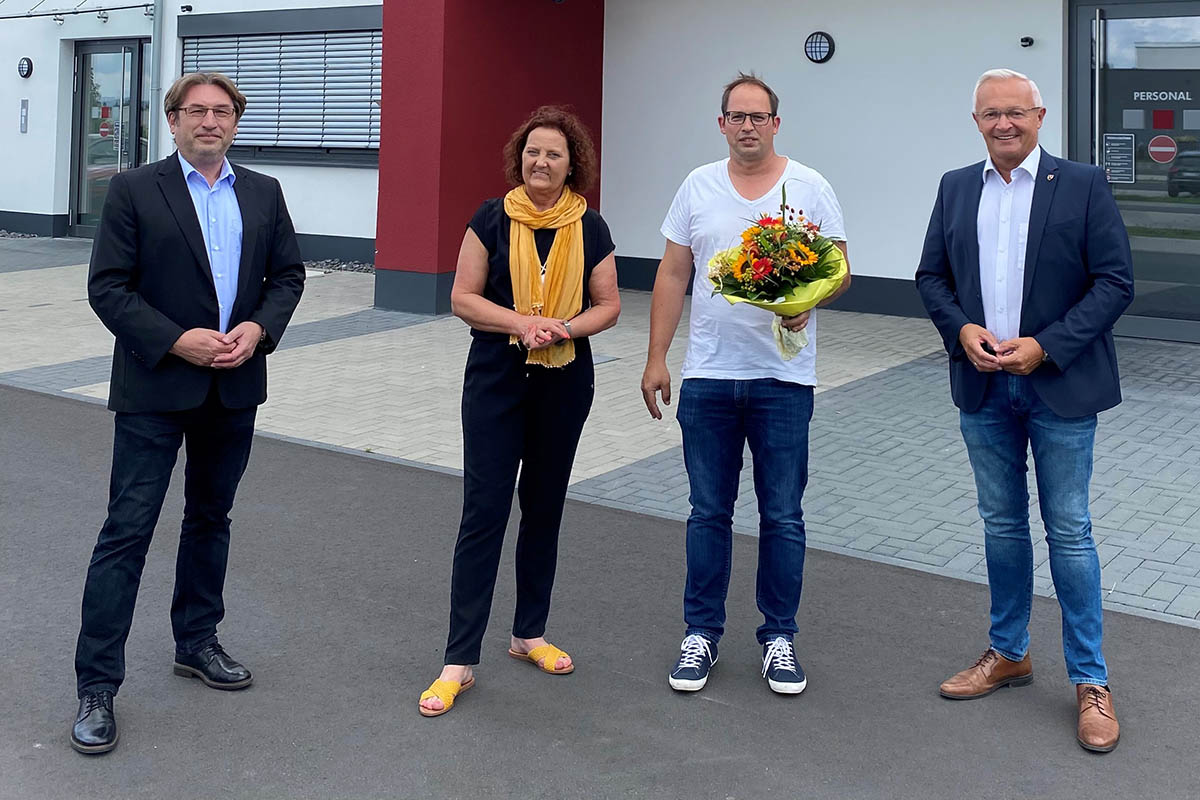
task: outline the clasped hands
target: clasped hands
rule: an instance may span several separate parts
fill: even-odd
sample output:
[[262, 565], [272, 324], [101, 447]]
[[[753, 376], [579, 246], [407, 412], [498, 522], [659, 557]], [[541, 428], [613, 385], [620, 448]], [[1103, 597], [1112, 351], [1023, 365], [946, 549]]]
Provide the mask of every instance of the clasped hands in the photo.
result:
[[171, 353], [197, 366], [221, 369], [231, 369], [240, 366], [253, 355], [263, 333], [263, 328], [256, 322], [244, 321], [225, 334], [212, 329], [196, 328], [185, 331], [170, 349]]
[[518, 330], [516, 334], [526, 349], [531, 350], [541, 349], [558, 343], [571, 337], [562, 320], [537, 316], [521, 317]]
[[976, 324], [969, 323], [960, 330], [959, 339], [972, 365], [980, 372], [996, 372], [1001, 370], [1018, 375], [1028, 375], [1043, 363], [1045, 356], [1042, 346], [1032, 337], [1019, 337], [1001, 342], [987, 329]]

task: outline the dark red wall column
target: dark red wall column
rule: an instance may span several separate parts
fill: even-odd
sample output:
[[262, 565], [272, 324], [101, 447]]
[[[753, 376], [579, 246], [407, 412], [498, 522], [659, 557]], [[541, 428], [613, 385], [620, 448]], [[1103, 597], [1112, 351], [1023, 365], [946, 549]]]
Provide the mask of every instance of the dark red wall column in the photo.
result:
[[[540, 104], [570, 104], [591, 130], [598, 151], [600, 146], [603, 64], [603, 0], [423, 0], [419, 3], [385, 0], [380, 160], [375, 297], [376, 307], [425, 313], [446, 313], [456, 259], [466, 224], [482, 200], [503, 195], [510, 187], [504, 182], [501, 149], [513, 130]], [[589, 203], [598, 207], [599, 186], [588, 194]]]

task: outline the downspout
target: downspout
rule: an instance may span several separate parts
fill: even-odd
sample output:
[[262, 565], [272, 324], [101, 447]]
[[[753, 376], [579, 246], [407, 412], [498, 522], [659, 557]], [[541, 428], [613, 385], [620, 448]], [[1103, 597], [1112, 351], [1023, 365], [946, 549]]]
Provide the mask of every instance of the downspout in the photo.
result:
[[162, 108], [162, 79], [163, 65], [165, 0], [154, 0], [151, 47], [151, 82], [148, 105], [149, 122], [148, 133], [148, 160], [151, 162], [159, 160], [162, 124], [165, 117]]

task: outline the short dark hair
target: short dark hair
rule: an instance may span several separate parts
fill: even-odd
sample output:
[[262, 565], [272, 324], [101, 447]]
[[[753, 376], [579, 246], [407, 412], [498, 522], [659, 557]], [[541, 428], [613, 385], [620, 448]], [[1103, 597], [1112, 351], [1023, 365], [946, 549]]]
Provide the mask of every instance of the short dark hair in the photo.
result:
[[575, 114], [565, 108], [556, 106], [541, 106], [513, 133], [503, 149], [503, 156], [506, 178], [511, 185], [518, 186], [523, 183], [522, 164], [522, 155], [528, 136], [534, 129], [544, 127], [559, 131], [567, 140], [570, 170], [564, 184], [579, 192], [587, 191], [595, 182], [597, 170], [597, 160], [592, 140], [587, 128]]
[[222, 73], [214, 72], [195, 72], [183, 75], [174, 82], [167, 92], [164, 99], [164, 111], [169, 118], [170, 113], [178, 111], [186, 95], [191, 88], [201, 85], [215, 85], [229, 95], [235, 111], [235, 117], [240, 120], [246, 108], [247, 100], [244, 94], [240, 92], [232, 80]]
[[729, 98], [733, 89], [744, 84], [756, 86], [766, 92], [768, 96], [772, 116], [778, 115], [779, 97], [764, 81], [752, 72], [750, 73], [739, 72], [735, 79], [724, 87], [721, 103], [722, 115], [728, 110]]

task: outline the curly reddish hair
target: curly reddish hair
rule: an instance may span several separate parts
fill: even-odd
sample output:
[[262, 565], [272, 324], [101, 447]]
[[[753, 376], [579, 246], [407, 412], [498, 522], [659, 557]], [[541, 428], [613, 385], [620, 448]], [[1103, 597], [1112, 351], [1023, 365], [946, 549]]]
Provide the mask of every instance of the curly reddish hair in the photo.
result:
[[513, 133], [503, 149], [505, 177], [511, 185], [516, 186], [523, 184], [522, 153], [530, 132], [537, 128], [545, 127], [559, 131], [567, 139], [570, 171], [564, 182], [575, 192], [585, 192], [594, 185], [597, 171], [597, 160], [592, 140], [587, 128], [575, 114], [561, 107], [553, 106], [541, 106]]

